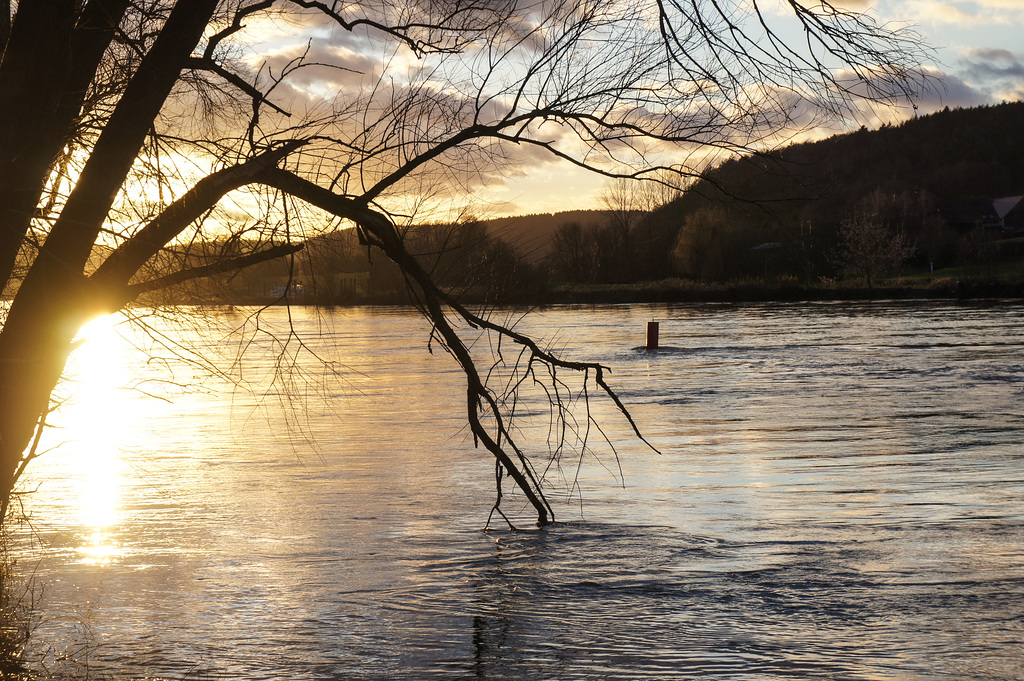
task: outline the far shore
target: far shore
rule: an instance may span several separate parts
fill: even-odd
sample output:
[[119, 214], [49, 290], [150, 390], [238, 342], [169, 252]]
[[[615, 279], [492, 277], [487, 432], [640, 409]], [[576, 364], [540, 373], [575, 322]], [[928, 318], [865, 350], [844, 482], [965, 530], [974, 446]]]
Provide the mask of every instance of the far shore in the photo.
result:
[[[805, 285], [794, 283], [747, 282], [727, 284], [703, 284], [675, 279], [628, 284], [556, 285], [536, 294], [525, 296], [509, 295], [493, 298], [471, 291], [458, 299], [469, 306], [483, 305], [493, 307], [539, 306], [569, 304], [595, 305], [599, 304], [664, 303], [668, 304], [798, 302], [897, 300], [914, 301], [1005, 299], [1024, 299], [1024, 282], [954, 282], [946, 281], [916, 282], [912, 285], [853, 286], [840, 284]], [[207, 297], [183, 296], [170, 304], [195, 305], [274, 306], [287, 304], [347, 307], [369, 305], [409, 305], [413, 303], [405, 292], [390, 291], [381, 294], [356, 296], [343, 299], [325, 299], [307, 295], [269, 298], [226, 295]], [[154, 300], [139, 303], [157, 304]], [[163, 300], [161, 305], [172, 301]]]
[[559, 303], [709, 303], [851, 301], [884, 300], [951, 300], [1000, 298], [1005, 299], [1024, 298], [1024, 283], [986, 282], [941, 282], [923, 286], [889, 285], [872, 287], [858, 286], [743, 283], [714, 285], [701, 285], [670, 280], [665, 282], [655, 282], [618, 286], [614, 285], [564, 288], [553, 290], [550, 302]]

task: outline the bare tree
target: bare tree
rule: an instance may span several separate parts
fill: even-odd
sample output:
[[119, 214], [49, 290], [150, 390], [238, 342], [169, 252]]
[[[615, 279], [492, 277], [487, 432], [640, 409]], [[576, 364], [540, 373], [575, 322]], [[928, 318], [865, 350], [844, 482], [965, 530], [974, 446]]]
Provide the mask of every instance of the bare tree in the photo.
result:
[[898, 210], [898, 197], [889, 197], [877, 190], [860, 202], [853, 212], [842, 220], [839, 232], [840, 241], [836, 261], [841, 271], [848, 276], [863, 276], [869, 290], [873, 288], [874, 281], [881, 272], [898, 268], [903, 265], [912, 254], [914, 250], [906, 234], [905, 211]]
[[687, 179], [677, 173], [664, 170], [644, 175], [638, 179], [622, 177], [611, 178], [598, 197], [607, 215], [601, 240], [601, 261], [607, 278], [613, 281], [632, 281], [667, 276], [668, 254], [675, 231], [672, 226], [657, 224], [653, 218], [654, 211], [681, 196]]
[[585, 227], [577, 221], [571, 221], [559, 226], [553, 237], [553, 259], [555, 270], [554, 275], [556, 279], [569, 282], [592, 282], [596, 273], [596, 246], [593, 227]]
[[602, 235], [601, 264], [607, 281], [624, 282], [632, 280], [632, 268], [634, 257], [634, 229], [641, 217], [641, 205], [636, 190], [640, 183], [632, 181], [628, 178], [618, 177], [608, 181], [599, 196], [599, 200], [607, 215]]
[[[519, 332], [473, 313], [439, 287], [406, 246], [400, 226], [501, 177], [502, 170], [542, 154], [613, 178], [692, 174], [694, 149], [739, 153], [765, 143], [809, 112], [839, 117], [861, 103], [889, 105], [911, 95], [920, 84], [920, 38], [908, 29], [877, 25], [871, 17], [823, 3], [787, 0], [785, 13], [763, 11], [759, 3], [708, 0], [362, 0], [25, 0], [0, 5], [0, 278], [10, 299], [0, 336], [0, 498], [5, 505], [26, 464], [79, 329], [92, 317], [128, 306], [145, 294], [295, 253], [309, 236], [353, 224], [363, 244], [396, 262], [433, 326], [433, 337], [458, 361], [467, 376], [467, 413], [473, 436], [495, 457], [499, 480], [507, 474], [533, 504], [542, 525], [554, 517], [528, 450], [514, 436], [514, 396], [522, 381], [541, 381], [548, 387], [556, 422], [588, 432], [589, 412], [577, 424], [565, 412], [563, 376], [573, 372], [626, 413], [598, 364], [562, 360]], [[520, 351], [493, 359], [519, 368], [518, 381], [493, 386], [479, 370], [462, 335], [468, 327], [493, 334]], [[304, 39], [302, 47], [270, 50], [262, 40], [304, 31], [336, 41]], [[234, 245], [220, 253], [202, 246], [218, 238]], [[793, 25], [801, 30], [799, 46], [782, 39]]]

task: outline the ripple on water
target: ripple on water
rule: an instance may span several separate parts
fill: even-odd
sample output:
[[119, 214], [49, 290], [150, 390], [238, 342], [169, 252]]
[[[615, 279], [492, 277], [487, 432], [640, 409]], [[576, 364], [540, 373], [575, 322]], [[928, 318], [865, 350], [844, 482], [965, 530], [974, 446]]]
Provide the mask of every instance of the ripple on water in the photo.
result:
[[[322, 385], [328, 403], [277, 419], [279, 386], [258, 384], [263, 402], [242, 395], [181, 397], [176, 404], [138, 399], [124, 405], [125, 422], [70, 420], [105, 455], [108, 485], [82, 496], [97, 472], [74, 446], [40, 459], [40, 489], [28, 497], [45, 544], [29, 555], [45, 588], [44, 617], [33, 635], [39, 655], [100, 678], [235, 679], [824, 679], [930, 681], [1018, 679], [1024, 655], [1024, 477], [1021, 472], [1024, 317], [1019, 306], [878, 305], [644, 306], [544, 310], [523, 322], [542, 337], [557, 339], [571, 356], [602, 360], [616, 370], [610, 377], [661, 454], [632, 443], [627, 426], [607, 404], [593, 405], [620, 453], [581, 468], [578, 488], [552, 488], [560, 519], [582, 517], [576, 494], [582, 488], [587, 521], [530, 532], [481, 532], [492, 497], [493, 465], [472, 448], [462, 429], [464, 383], [444, 356], [431, 357], [415, 342], [423, 323], [407, 311], [338, 310], [319, 320], [313, 311], [294, 310], [291, 323], [339, 366], [350, 367], [345, 384]], [[105, 564], [82, 562], [80, 549], [100, 521], [119, 549]], [[637, 352], [624, 330], [661, 317], [664, 352]], [[96, 365], [104, 372], [134, 362], [128, 374], [158, 382], [157, 369], [127, 349]], [[281, 437], [290, 425], [319, 438], [316, 453], [300, 438]], [[245, 376], [259, 384], [259, 362], [249, 362]], [[81, 514], [80, 497], [104, 513]], [[110, 400], [92, 399], [108, 413]]]

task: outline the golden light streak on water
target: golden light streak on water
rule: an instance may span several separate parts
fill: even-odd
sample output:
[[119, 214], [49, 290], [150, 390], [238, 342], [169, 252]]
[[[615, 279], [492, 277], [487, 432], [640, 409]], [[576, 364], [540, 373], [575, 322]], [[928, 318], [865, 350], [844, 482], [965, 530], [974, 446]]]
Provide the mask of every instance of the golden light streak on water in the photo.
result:
[[77, 518], [68, 518], [70, 523], [79, 526], [75, 534], [82, 537], [77, 550], [83, 562], [95, 564], [110, 563], [124, 554], [116, 539], [116, 528], [121, 519], [121, 499], [122, 477], [125, 468], [120, 449], [121, 435], [130, 416], [132, 400], [126, 386], [130, 380], [124, 367], [125, 343], [117, 331], [120, 315], [108, 315], [92, 321], [81, 330], [77, 339], [79, 343], [68, 363], [65, 382], [57, 391], [67, 399], [50, 419], [57, 427], [49, 435], [58, 443], [55, 450], [42, 458], [73, 473], [75, 488], [67, 491], [77, 499]]

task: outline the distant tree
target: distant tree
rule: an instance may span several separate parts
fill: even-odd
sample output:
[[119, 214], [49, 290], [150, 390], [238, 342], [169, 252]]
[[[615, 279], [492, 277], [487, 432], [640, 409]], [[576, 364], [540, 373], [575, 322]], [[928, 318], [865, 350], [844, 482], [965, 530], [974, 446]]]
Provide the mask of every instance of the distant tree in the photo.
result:
[[[341, 276], [367, 275], [364, 285], [368, 285], [368, 265], [365, 248], [360, 248], [355, 230], [339, 230], [332, 233], [306, 241], [303, 249], [298, 256], [302, 269], [309, 273], [309, 283], [311, 294], [319, 304], [334, 304], [340, 302], [353, 302], [368, 295], [368, 289], [361, 290], [358, 296], [354, 286], [352, 291], [346, 293], [343, 299], [338, 280]], [[239, 277], [245, 276], [239, 272]]]
[[[152, 292], [294, 255], [308, 238], [354, 225], [362, 245], [393, 261], [433, 327], [432, 335], [465, 371], [469, 432], [496, 459], [499, 501], [502, 477], [510, 476], [545, 524], [554, 516], [530, 456], [548, 456], [518, 442], [514, 392], [534, 378], [560, 396], [570, 373], [623, 408], [597, 363], [561, 360], [528, 337], [475, 313], [449, 294], [409, 250], [401, 229], [433, 202], [438, 211], [540, 154], [612, 177], [639, 178], [667, 170], [686, 178], [695, 147], [737, 154], [771, 141], [797, 106], [839, 119], [856, 103], [890, 104], [914, 93], [921, 81], [919, 35], [825, 3], [787, 0], [785, 14], [750, 3], [723, 3], [712, 0], [362, 0], [348, 3], [306, 0], [25, 0], [0, 3], [0, 277], [10, 301], [0, 335], [0, 500], [4, 505], [27, 463], [80, 328], [95, 316], [116, 311]], [[495, 335], [522, 350], [509, 368], [520, 380], [488, 382], [460, 329]], [[220, 239], [234, 245], [198, 266], [187, 252], [210, 254], [209, 243]], [[557, 400], [551, 413], [565, 434], [576, 424]], [[584, 451], [592, 410], [580, 420]], [[246, 238], [226, 239], [229, 230], [245, 230]], [[270, 50], [263, 37], [290, 44]]]
[[900, 214], [898, 198], [885, 195], [877, 190], [861, 202], [855, 211], [842, 220], [839, 232], [840, 240], [835, 262], [842, 273], [847, 276], [862, 276], [870, 291], [879, 273], [901, 267], [913, 253], [913, 247], [910, 243]]
[[594, 233], [597, 249], [597, 276], [601, 282], [618, 283], [631, 280], [633, 254], [633, 228], [640, 216], [640, 209], [635, 199], [633, 182], [626, 178], [615, 178], [606, 183], [598, 198], [606, 217], [599, 229]]
[[966, 233], [959, 236], [957, 240], [957, 262], [965, 278], [976, 280], [991, 280], [996, 278], [1000, 256], [998, 240], [992, 230], [978, 226]]
[[681, 277], [704, 282], [723, 281], [730, 274], [730, 261], [742, 257], [749, 246], [736, 239], [735, 227], [729, 214], [722, 207], [702, 207], [687, 215], [679, 228], [672, 252], [674, 270]]
[[634, 278], [642, 280], [662, 279], [671, 275], [671, 252], [675, 241], [678, 224], [664, 214], [664, 209], [682, 196], [685, 187], [690, 182], [680, 183], [680, 178], [663, 172], [653, 180], [638, 183], [637, 192], [637, 201], [641, 214], [634, 228]]
[[817, 227], [810, 216], [810, 211], [805, 209], [798, 219], [798, 232], [794, 244], [793, 263], [791, 273], [802, 282], [816, 281], [831, 270], [827, 249], [822, 246], [822, 230]]
[[479, 275], [473, 271], [474, 264], [479, 262], [490, 245], [490, 239], [483, 225], [473, 216], [465, 216], [452, 223], [413, 227], [405, 232], [405, 238], [409, 252], [421, 262], [425, 270], [438, 285], [449, 292], [464, 291], [478, 283]]
[[917, 234], [916, 243], [918, 249], [925, 261], [925, 265], [932, 269], [936, 269], [952, 265], [956, 260], [959, 240], [956, 230], [948, 225], [936, 214], [925, 220]]
[[501, 239], [490, 234], [482, 223], [473, 216], [465, 216], [454, 223], [420, 226], [406, 231], [406, 241], [410, 252], [422, 265], [436, 283], [446, 294], [461, 300], [483, 303], [494, 303], [507, 300], [513, 297], [528, 298], [540, 292], [540, 275], [510, 246]]
[[598, 249], [597, 257], [599, 277], [605, 282], [627, 282], [667, 275], [668, 255], [676, 232], [663, 222], [653, 219], [655, 211], [681, 196], [681, 178], [675, 173], [661, 171], [645, 175], [642, 179], [616, 178], [608, 181], [599, 195], [599, 201], [607, 217], [600, 232], [594, 234]]
[[558, 227], [553, 236], [553, 250], [554, 278], [562, 281], [583, 283], [593, 282], [596, 274], [595, 239], [592, 229], [586, 228], [578, 222], [572, 221]]

